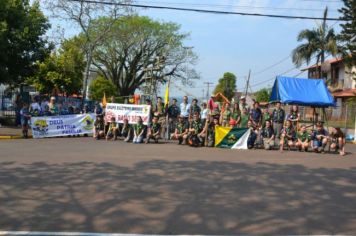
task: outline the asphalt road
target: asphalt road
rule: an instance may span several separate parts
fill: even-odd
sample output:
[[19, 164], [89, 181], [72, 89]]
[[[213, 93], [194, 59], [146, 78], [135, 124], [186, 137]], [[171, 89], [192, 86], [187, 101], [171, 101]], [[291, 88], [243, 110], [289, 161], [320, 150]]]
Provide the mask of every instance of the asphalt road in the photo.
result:
[[135, 233], [158, 234], [356, 234], [356, 154], [356, 145], [348, 145], [349, 156], [342, 157], [338, 155], [291, 152], [264, 151], [260, 150], [246, 151], [226, 150], [210, 148], [193, 148], [171, 144], [154, 144], [142, 145], [128, 144], [121, 141], [112, 142], [96, 141], [89, 138], [60, 138], [56, 139], [0, 141], [0, 230], [60, 231]]

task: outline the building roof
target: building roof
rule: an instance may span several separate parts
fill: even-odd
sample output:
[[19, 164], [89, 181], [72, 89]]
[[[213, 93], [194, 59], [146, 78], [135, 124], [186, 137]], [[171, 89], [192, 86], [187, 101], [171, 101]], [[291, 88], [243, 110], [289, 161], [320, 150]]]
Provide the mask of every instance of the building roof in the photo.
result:
[[344, 90], [336, 92], [335, 91], [332, 95], [337, 98], [350, 97], [355, 97], [356, 95], [356, 89], [344, 89]]
[[[328, 60], [327, 60], [323, 63], [328, 63], [332, 64], [343, 61], [343, 58], [333, 58]], [[315, 64], [311, 66], [301, 69], [301, 71], [305, 71], [310, 69], [317, 68], [321, 66], [321, 63], [316, 64], [318, 65]]]

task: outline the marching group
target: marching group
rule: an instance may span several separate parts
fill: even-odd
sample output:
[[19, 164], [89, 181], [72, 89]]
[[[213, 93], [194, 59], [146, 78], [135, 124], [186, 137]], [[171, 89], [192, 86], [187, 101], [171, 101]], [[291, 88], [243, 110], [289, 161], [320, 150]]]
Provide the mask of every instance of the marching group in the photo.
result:
[[250, 133], [247, 143], [249, 149], [262, 147], [267, 150], [278, 149], [281, 151], [295, 148], [300, 151], [311, 151], [324, 153], [327, 146], [332, 150], [339, 151], [340, 155], [345, 155], [345, 136], [339, 127], [331, 127], [329, 132], [324, 128], [322, 123], [318, 122], [313, 130], [309, 131], [307, 125], [300, 125], [300, 115], [297, 104], [292, 106], [288, 115], [283, 108], [281, 103], [277, 102], [272, 112], [270, 112], [268, 107], [260, 108], [259, 102], [255, 102], [251, 108], [247, 105], [245, 97], [241, 97], [239, 103], [226, 103], [220, 108], [215, 103], [214, 105], [203, 103], [199, 107], [197, 99], [193, 99], [190, 104], [187, 96], [184, 95], [182, 104], [177, 104], [177, 100], [173, 98], [169, 106], [165, 106], [161, 97], [157, 97], [157, 102], [154, 107], [149, 99], [146, 100], [146, 104], [151, 106], [151, 119], [146, 126], [144, 125], [141, 117], [137, 117], [137, 124], [129, 124], [128, 119], [124, 120], [123, 124], [117, 123], [114, 116], [110, 121], [105, 121], [104, 116], [104, 109], [96, 108], [97, 119], [94, 124], [94, 138], [98, 139], [115, 140], [120, 137], [127, 142], [140, 143], [148, 143], [152, 140], [157, 143], [164, 136], [170, 139], [177, 140], [179, 145], [184, 144], [196, 147], [201, 146], [215, 147], [215, 127], [218, 126], [244, 128], [248, 128]]

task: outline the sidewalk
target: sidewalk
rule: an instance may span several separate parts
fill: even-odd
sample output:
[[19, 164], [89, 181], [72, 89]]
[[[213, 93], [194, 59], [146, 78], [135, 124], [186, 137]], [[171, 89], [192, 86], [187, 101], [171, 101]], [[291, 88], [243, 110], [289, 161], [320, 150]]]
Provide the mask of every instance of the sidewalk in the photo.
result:
[[[22, 138], [22, 129], [19, 127], [6, 127], [2, 126], [4, 127], [0, 127], [0, 139], [17, 139]], [[30, 129], [29, 131], [29, 136], [32, 137], [30, 134], [31, 134]]]

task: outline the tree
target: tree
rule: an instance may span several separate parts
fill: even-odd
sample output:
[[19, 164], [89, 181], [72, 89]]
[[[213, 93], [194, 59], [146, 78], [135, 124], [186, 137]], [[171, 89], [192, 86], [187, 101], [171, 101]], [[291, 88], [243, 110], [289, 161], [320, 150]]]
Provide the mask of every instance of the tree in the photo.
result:
[[89, 89], [90, 93], [90, 97], [93, 101], [94, 100], [98, 101], [102, 99], [105, 92], [106, 97], [117, 96], [117, 89], [115, 85], [110, 81], [106, 79], [103, 77], [100, 76], [91, 82]]
[[317, 27], [312, 29], [313, 30], [307, 29], [303, 30], [299, 33], [297, 39], [299, 43], [304, 40], [308, 41], [300, 45], [292, 51], [292, 59], [294, 64], [299, 68], [304, 62], [309, 63], [315, 55], [317, 59], [316, 64], [320, 63], [324, 63], [325, 59], [325, 54], [329, 53], [334, 56], [338, 53], [338, 50], [336, 36], [333, 29], [329, 27], [326, 23], [327, 13], [327, 7], [324, 12], [323, 20], [322, 24]]
[[263, 88], [261, 89], [254, 94], [257, 102], [268, 102], [270, 97], [271, 91], [271, 89]]
[[45, 61], [36, 63], [37, 69], [36, 73], [28, 79], [28, 83], [34, 85], [39, 92], [44, 93], [51, 94], [55, 90], [59, 91], [68, 95], [77, 94], [81, 91], [83, 79], [83, 74], [85, 66], [84, 57], [83, 53], [79, 50], [74, 39], [63, 41], [61, 47], [58, 51], [53, 53], [45, 59]]
[[29, 0], [1, 0], [0, 3], [0, 83], [7, 83], [15, 86], [23, 82], [29, 76], [33, 75], [35, 69], [34, 65], [36, 61], [43, 61], [44, 59], [50, 52], [53, 47], [47, 41], [44, 36], [50, 26], [47, 19], [40, 10], [39, 2], [35, 1], [32, 5], [29, 4]]
[[214, 94], [218, 93], [219, 92], [223, 94], [230, 100], [234, 97], [236, 89], [236, 77], [233, 73], [227, 72], [225, 73], [224, 73], [223, 77], [219, 79], [218, 85], [216, 86], [214, 90]]
[[[343, 7], [338, 11], [343, 14], [340, 18], [341, 19], [347, 21], [343, 24], [340, 24], [340, 25], [342, 29], [339, 35], [339, 38], [343, 43], [341, 47], [341, 50], [345, 60], [346, 64], [350, 66], [355, 65], [356, 65], [356, 9], [356, 1], [352, 0], [344, 0], [344, 7]], [[353, 78], [356, 79], [356, 75], [354, 75]]]
[[[166, 82], [168, 78], [181, 80], [184, 84], [189, 84], [192, 79], [198, 78], [197, 72], [188, 65], [194, 65], [197, 57], [193, 52], [191, 48], [184, 47], [183, 43], [190, 35], [179, 32], [180, 26], [174, 23], [166, 23], [153, 20], [147, 17], [133, 16], [119, 18], [112, 27], [106, 38], [101, 42], [100, 46], [96, 47], [93, 52], [93, 64], [105, 78], [113, 82], [117, 88], [119, 96], [128, 96], [134, 94], [135, 90], [140, 87], [145, 83], [154, 82], [155, 85]], [[95, 21], [91, 30], [91, 34], [100, 34], [107, 23], [113, 19], [104, 17]], [[147, 80], [148, 76], [151, 79]]]
[[[129, 10], [127, 7], [121, 7], [118, 3], [130, 3], [130, 0], [106, 0], [104, 4], [99, 2], [82, 0], [71, 1], [65, 0], [46, 0], [47, 6], [52, 12], [54, 16], [60, 19], [72, 22], [80, 28], [83, 40], [82, 49], [85, 55], [86, 62], [85, 73], [83, 84], [83, 99], [87, 98], [86, 93], [87, 83], [89, 76], [90, 68], [92, 64], [92, 55], [94, 50], [105, 38], [107, 34], [116, 20], [120, 16], [119, 12]], [[99, 16], [109, 16], [110, 21], [105, 21], [106, 25], [102, 25], [101, 32], [96, 34], [91, 32], [93, 23]]]

